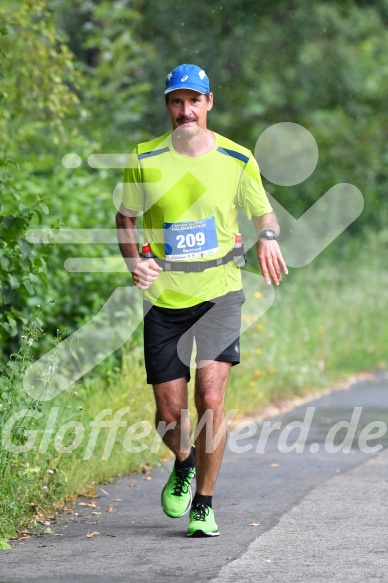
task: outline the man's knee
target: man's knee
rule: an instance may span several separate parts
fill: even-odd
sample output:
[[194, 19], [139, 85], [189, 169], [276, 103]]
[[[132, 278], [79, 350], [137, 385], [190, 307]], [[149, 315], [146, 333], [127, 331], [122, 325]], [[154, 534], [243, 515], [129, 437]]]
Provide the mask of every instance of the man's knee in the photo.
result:
[[179, 427], [186, 422], [189, 416], [188, 414], [188, 410], [184, 408], [169, 406], [163, 406], [161, 407], [157, 407], [155, 420], [156, 426], [160, 425], [169, 426], [169, 428], [174, 429]]
[[216, 391], [205, 391], [196, 395], [195, 401], [197, 410], [199, 414], [203, 414], [207, 411], [211, 411], [215, 414], [223, 412], [224, 408], [224, 392]]

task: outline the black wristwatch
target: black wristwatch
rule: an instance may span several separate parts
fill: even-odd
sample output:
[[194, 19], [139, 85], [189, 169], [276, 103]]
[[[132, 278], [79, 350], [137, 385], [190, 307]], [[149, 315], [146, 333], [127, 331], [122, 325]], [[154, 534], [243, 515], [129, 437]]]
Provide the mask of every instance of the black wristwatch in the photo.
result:
[[269, 240], [274, 240], [278, 241], [279, 239], [279, 237], [275, 231], [271, 229], [263, 229], [259, 234], [259, 239], [263, 238]]

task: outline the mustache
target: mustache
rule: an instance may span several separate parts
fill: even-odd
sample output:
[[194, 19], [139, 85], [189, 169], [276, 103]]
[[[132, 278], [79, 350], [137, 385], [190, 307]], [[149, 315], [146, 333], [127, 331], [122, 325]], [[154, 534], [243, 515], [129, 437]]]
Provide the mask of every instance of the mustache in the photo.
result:
[[193, 122], [197, 121], [197, 118], [195, 117], [180, 116], [175, 120], [179, 123], [188, 122]]

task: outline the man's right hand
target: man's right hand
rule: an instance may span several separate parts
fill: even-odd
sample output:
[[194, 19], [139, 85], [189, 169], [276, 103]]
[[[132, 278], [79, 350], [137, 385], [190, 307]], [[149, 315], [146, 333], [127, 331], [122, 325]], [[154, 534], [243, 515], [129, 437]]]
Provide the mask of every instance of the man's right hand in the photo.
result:
[[142, 261], [140, 258], [132, 273], [133, 282], [135, 286], [142, 290], [147, 290], [158, 277], [159, 273], [164, 270], [156, 263], [154, 259], [150, 258]]

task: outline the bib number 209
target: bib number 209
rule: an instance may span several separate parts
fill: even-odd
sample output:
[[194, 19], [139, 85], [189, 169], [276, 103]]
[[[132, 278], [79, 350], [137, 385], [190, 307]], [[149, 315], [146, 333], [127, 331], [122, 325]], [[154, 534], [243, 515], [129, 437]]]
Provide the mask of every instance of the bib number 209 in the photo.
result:
[[200, 246], [204, 245], [206, 240], [204, 232], [198, 232], [194, 234], [192, 233], [187, 234], [186, 236], [182, 234], [176, 236], [177, 244], [178, 249], [192, 248], [196, 246]]
[[214, 216], [200, 220], [188, 222], [164, 223], [163, 227], [164, 231], [164, 244], [166, 259], [174, 261], [178, 260], [202, 258], [216, 253], [219, 251], [216, 227]]

